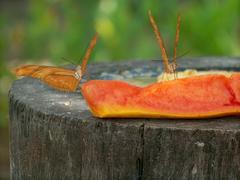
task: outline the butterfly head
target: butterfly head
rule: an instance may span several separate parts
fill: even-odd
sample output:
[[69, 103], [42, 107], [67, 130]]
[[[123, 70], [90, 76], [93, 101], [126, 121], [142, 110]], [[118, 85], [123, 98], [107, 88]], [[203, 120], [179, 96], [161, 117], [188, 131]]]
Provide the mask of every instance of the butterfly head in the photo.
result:
[[82, 76], [83, 76], [80, 64], [79, 67], [78, 65], [75, 71], [74, 76], [74, 77], [79, 80], [81, 80]]

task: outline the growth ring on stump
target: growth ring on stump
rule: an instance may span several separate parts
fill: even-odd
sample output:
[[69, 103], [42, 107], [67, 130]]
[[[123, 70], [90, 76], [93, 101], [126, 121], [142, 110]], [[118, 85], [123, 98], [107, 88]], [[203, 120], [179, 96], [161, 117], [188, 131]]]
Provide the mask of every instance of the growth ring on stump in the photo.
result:
[[[200, 120], [148, 119], [102, 119], [94, 118], [89, 111], [85, 102], [79, 92], [67, 93], [52, 89], [37, 79], [24, 78], [15, 81], [9, 93], [10, 105], [10, 162], [12, 179], [93, 179], [100, 180], [113, 179], [186, 179], [240, 179], [240, 117], [230, 117]], [[89, 70], [91, 79], [112, 78], [122, 78], [146, 75], [155, 76], [161, 71], [161, 61], [135, 61], [130, 62], [90, 65]], [[236, 58], [190, 58], [179, 60], [180, 69], [194, 68], [202, 70], [215, 69], [240, 70], [240, 59]]]

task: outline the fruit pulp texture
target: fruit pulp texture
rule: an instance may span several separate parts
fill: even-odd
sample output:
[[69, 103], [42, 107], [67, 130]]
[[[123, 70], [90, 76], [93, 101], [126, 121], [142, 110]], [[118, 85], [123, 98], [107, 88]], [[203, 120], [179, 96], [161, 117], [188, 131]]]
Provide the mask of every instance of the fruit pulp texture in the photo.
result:
[[222, 75], [206, 75], [194, 76], [185, 78], [155, 83], [144, 87], [135, 86], [122, 81], [112, 80], [92, 80], [82, 85], [82, 93], [88, 104], [94, 116], [103, 118], [112, 117], [134, 117], [139, 118], [143, 117], [150, 118], [159, 118], [163, 117], [176, 118], [202, 118], [223, 116], [240, 114], [240, 73], [234, 73], [229, 77]]

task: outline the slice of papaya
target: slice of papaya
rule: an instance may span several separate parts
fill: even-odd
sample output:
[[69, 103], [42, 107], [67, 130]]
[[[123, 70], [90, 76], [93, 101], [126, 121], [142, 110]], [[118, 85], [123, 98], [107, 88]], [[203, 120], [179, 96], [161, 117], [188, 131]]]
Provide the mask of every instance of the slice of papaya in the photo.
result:
[[139, 118], [143, 117], [152, 118], [159, 118], [163, 117], [176, 118], [202, 118], [215, 117], [240, 114], [240, 73], [235, 73], [228, 77], [221, 75], [203, 75], [174, 80], [155, 83], [145, 87], [140, 87], [134, 86], [125, 82], [113, 80], [93, 80], [83, 84], [82, 87], [82, 93], [88, 104], [94, 116], [103, 118], [112, 117], [135, 117]]

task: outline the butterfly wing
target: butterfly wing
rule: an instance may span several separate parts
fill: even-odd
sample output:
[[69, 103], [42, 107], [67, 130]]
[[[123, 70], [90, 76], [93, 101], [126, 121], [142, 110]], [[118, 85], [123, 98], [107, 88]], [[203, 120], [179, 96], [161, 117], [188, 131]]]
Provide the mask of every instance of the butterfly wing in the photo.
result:
[[70, 72], [67, 72], [65, 75], [64, 72], [56, 72], [52, 74], [50, 74], [44, 77], [43, 81], [47, 83], [50, 86], [63, 91], [73, 92], [76, 91], [77, 87], [79, 83], [80, 79], [75, 78], [74, 74], [75, 72], [74, 71]]
[[22, 66], [13, 70], [14, 73], [18, 76], [27, 76], [35, 78], [40, 79], [46, 83], [50, 86], [57, 89], [65, 91], [75, 91], [79, 83], [80, 79], [78, 79], [74, 76], [75, 72], [76, 71], [68, 69], [57, 67], [47, 66], [29, 65], [25, 65], [27, 66]]
[[164, 71], [166, 72], [170, 72], [169, 67], [169, 62], [168, 57], [164, 43], [163, 39], [156, 23], [152, 15], [150, 9], [148, 12], [150, 22], [153, 28], [153, 30], [155, 34], [157, 40], [160, 48], [161, 49], [161, 53], [164, 67]]
[[17, 76], [31, 76], [29, 75], [33, 73], [41, 66], [37, 65], [23, 65], [25, 66], [21, 66], [14, 69], [11, 71]]

